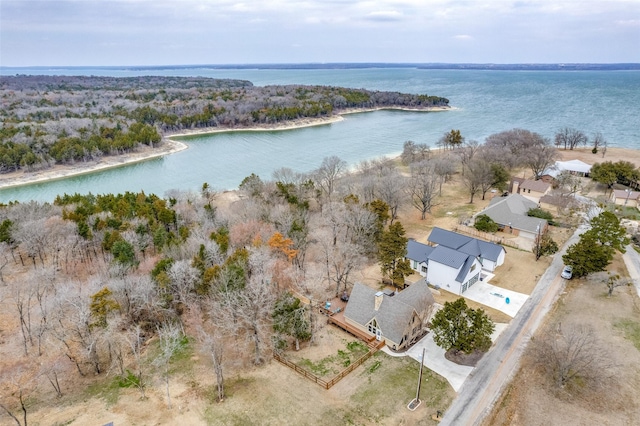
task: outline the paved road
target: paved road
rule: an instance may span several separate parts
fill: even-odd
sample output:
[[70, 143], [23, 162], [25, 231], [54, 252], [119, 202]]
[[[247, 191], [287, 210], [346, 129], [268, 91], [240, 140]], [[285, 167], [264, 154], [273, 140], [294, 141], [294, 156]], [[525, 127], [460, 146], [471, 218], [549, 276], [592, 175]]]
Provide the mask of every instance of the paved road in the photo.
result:
[[640, 255], [635, 250], [631, 244], [626, 247], [626, 253], [622, 256], [633, 284], [639, 296], [640, 296]]
[[480, 361], [463, 385], [457, 397], [444, 415], [441, 425], [478, 425], [491, 410], [502, 390], [516, 372], [520, 358], [530, 338], [540, 325], [543, 319], [557, 299], [564, 288], [564, 281], [559, 275], [563, 266], [562, 257], [568, 246], [578, 241], [580, 235], [586, 228], [580, 227], [566, 243], [560, 253], [556, 254], [550, 266], [542, 276], [531, 295], [514, 318], [509, 327], [502, 334], [492, 349]]

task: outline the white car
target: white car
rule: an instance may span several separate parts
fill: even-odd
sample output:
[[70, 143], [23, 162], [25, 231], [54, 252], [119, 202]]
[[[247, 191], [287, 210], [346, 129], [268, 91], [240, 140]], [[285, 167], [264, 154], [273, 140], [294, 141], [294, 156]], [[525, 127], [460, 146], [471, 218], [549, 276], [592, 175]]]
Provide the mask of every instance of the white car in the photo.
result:
[[572, 278], [572, 266], [570, 265], [565, 265], [561, 274], [561, 277], [568, 280]]

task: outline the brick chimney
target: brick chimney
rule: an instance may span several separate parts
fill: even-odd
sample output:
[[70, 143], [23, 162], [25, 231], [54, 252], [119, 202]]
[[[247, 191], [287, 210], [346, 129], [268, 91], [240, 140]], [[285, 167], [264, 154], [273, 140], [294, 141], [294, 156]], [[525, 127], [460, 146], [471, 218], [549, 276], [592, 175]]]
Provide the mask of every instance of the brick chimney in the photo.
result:
[[375, 299], [374, 310], [377, 312], [383, 300], [384, 293], [381, 291], [379, 291], [375, 293]]

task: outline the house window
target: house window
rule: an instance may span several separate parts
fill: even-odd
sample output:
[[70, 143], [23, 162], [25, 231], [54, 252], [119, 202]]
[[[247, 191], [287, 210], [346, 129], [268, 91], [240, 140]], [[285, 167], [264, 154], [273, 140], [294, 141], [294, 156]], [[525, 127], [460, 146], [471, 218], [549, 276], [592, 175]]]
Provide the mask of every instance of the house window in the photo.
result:
[[427, 271], [427, 267], [423, 265], [421, 268], [421, 271], [424, 273], [428, 272]]
[[376, 319], [373, 319], [368, 325], [368, 331], [372, 333], [372, 334], [376, 334], [378, 330], [378, 325]]
[[418, 262], [414, 260], [412, 260], [412, 269], [417, 270], [418, 266]]
[[471, 269], [470, 267], [470, 272], [473, 272], [475, 270], [476, 266], [476, 264], [472, 264]]

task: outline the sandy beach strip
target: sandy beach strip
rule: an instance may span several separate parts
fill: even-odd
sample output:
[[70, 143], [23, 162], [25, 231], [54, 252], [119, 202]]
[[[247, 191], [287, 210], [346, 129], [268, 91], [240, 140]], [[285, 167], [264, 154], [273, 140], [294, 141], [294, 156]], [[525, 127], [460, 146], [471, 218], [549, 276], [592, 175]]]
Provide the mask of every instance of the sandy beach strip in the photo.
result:
[[122, 155], [106, 156], [97, 161], [81, 162], [68, 165], [56, 165], [50, 168], [31, 172], [23, 172], [21, 171], [0, 175], [0, 189], [66, 178], [79, 175], [97, 172], [108, 169], [115, 168], [160, 157], [187, 149], [188, 145], [182, 142], [165, 138], [157, 148], [146, 147], [138, 151]]
[[450, 110], [450, 107], [409, 108], [390, 107], [382, 107], [378, 108], [355, 108], [343, 110], [338, 114], [327, 117], [305, 118], [270, 125], [242, 128], [209, 128], [186, 130], [176, 133], [166, 134], [160, 146], [156, 148], [145, 147], [138, 151], [122, 155], [106, 156], [97, 161], [83, 162], [78, 162], [74, 164], [56, 165], [50, 168], [31, 172], [19, 171], [0, 175], [0, 189], [66, 178], [74, 176], [96, 172], [144, 161], [174, 153], [187, 149], [189, 145], [173, 138], [204, 135], [228, 132], [254, 132], [291, 130], [308, 127], [332, 124], [344, 120], [343, 115], [350, 114], [370, 112], [382, 110], [398, 110], [416, 112], [429, 112]]

